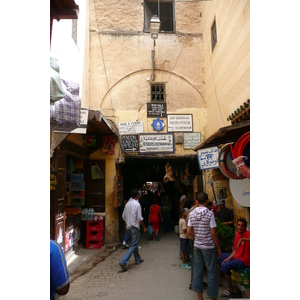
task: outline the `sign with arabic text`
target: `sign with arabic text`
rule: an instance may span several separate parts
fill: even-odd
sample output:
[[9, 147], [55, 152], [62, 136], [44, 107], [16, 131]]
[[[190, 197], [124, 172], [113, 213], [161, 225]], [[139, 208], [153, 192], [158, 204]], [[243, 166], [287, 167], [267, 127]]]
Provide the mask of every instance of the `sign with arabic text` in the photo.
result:
[[183, 135], [184, 141], [183, 148], [186, 149], [192, 149], [198, 145], [199, 143], [200, 145], [201, 139], [200, 132], [197, 132], [193, 133], [184, 133]]
[[147, 153], [151, 154], [156, 153], [174, 153], [174, 134], [162, 134], [156, 133], [158, 134], [141, 134], [139, 135], [140, 145], [140, 153]]
[[170, 132], [192, 132], [193, 130], [193, 121], [192, 114], [177, 115], [173, 114], [168, 114], [167, 117], [167, 131]]
[[211, 147], [209, 148], [201, 149], [197, 151], [197, 156], [199, 165], [199, 169], [201, 170], [217, 168], [219, 167], [218, 161], [219, 153], [218, 147]]

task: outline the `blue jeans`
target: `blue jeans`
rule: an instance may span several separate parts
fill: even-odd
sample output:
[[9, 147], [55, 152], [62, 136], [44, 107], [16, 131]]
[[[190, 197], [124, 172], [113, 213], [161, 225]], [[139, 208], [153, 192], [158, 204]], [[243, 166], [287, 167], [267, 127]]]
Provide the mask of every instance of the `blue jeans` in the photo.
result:
[[127, 243], [125, 244], [129, 244], [130, 238], [129, 230], [126, 230], [126, 232], [123, 240]]
[[121, 264], [126, 265], [128, 262], [132, 254], [134, 255], [136, 265], [141, 263], [141, 258], [139, 254], [138, 245], [138, 243], [140, 235], [140, 231], [139, 229], [135, 227], [132, 227], [128, 229], [131, 241], [131, 246], [120, 261]]
[[218, 290], [219, 286], [218, 281], [218, 277], [217, 258], [216, 249], [209, 249], [205, 250], [196, 248], [194, 246], [194, 271], [193, 275], [192, 286], [191, 285], [192, 290], [198, 293], [203, 293], [203, 281], [204, 265], [206, 266], [208, 278], [208, 282], [207, 293], [208, 297], [213, 298], [218, 298]]
[[234, 269], [239, 269], [244, 268], [246, 267], [243, 261], [242, 261], [238, 259], [230, 259], [232, 260], [225, 262], [222, 266], [221, 263], [231, 254], [229, 253], [222, 253], [220, 258], [217, 261], [218, 264], [221, 265], [220, 270], [220, 272], [224, 273], [228, 275], [231, 275], [231, 270]]

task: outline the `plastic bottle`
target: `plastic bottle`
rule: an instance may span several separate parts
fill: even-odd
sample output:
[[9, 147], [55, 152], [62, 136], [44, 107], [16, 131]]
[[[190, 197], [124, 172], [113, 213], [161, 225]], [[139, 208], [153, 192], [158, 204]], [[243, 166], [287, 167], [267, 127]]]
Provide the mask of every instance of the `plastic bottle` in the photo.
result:
[[89, 207], [88, 212], [87, 220], [92, 220], [91, 215], [91, 207], [90, 209]]
[[94, 208], [91, 208], [91, 220], [95, 219], [94, 218]]
[[244, 285], [245, 289], [250, 289], [250, 275], [247, 270], [248, 269], [245, 269], [244, 274]]
[[82, 209], [81, 220], [86, 220], [84, 219], [85, 215], [85, 209], [86, 208]]

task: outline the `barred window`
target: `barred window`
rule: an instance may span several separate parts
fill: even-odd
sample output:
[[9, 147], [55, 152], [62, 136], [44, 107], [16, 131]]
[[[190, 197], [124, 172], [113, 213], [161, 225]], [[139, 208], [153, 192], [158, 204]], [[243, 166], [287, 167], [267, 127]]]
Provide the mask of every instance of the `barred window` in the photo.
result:
[[164, 84], [152, 84], [151, 87], [151, 102], [165, 102], [165, 88]]
[[214, 49], [217, 42], [217, 30], [216, 23], [216, 19], [215, 17], [211, 28], [211, 37], [212, 51], [212, 53]]

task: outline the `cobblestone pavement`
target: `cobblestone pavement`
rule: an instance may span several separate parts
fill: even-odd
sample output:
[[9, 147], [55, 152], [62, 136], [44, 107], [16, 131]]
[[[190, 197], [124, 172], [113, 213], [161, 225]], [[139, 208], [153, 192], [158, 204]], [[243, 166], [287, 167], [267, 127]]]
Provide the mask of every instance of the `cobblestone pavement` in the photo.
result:
[[[114, 250], [112, 248], [101, 251], [98, 249], [83, 249], [79, 251], [81, 258], [81, 262], [71, 263], [68, 260], [68, 267], [71, 279], [71, 283], [69, 293], [64, 296], [56, 295], [56, 299], [63, 300], [90, 300], [94, 299], [113, 300], [133, 300], [137, 299], [148, 300], [160, 299], [197, 300], [197, 294], [189, 289], [191, 274], [190, 270], [181, 268], [181, 261], [179, 257], [179, 235], [172, 232], [161, 236], [159, 241], [149, 240], [148, 233], [142, 233], [139, 244], [142, 248], [140, 250], [140, 254], [144, 262], [140, 265], [135, 265], [134, 257], [132, 256], [127, 265], [128, 272], [124, 272], [119, 265], [120, 260], [127, 250], [122, 246], [118, 247]], [[224, 289], [222, 286], [219, 290], [219, 299], [222, 299], [221, 294]], [[206, 294], [206, 288], [204, 288], [203, 299], [209, 299]]]

